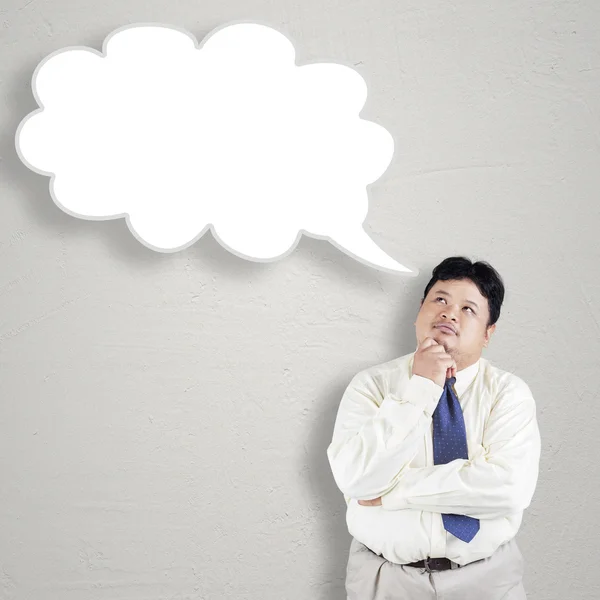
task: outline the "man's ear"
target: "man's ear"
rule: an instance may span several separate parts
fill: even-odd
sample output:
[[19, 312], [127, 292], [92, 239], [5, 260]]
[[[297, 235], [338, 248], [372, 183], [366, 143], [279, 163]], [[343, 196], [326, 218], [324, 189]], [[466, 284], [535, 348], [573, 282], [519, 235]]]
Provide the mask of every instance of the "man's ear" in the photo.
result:
[[487, 347], [490, 340], [496, 328], [496, 324], [493, 325], [487, 328], [484, 338], [485, 340], [484, 346]]

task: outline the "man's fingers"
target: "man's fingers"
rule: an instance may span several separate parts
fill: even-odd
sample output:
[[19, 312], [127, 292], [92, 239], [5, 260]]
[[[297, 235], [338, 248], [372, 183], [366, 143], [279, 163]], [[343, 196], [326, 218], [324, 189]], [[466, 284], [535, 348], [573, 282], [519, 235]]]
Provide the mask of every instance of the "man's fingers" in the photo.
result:
[[448, 371], [456, 366], [454, 359], [449, 355], [445, 355], [445, 356], [436, 357], [438, 361], [439, 366], [444, 368]]
[[418, 346], [418, 350], [422, 350], [431, 346], [438, 345], [439, 345], [437, 341], [430, 337], [426, 337]]
[[378, 498], [370, 500], [358, 500], [358, 504], [362, 505], [363, 506], [378, 506], [382, 504], [381, 499], [381, 497], [378, 497]]
[[446, 353], [446, 351], [443, 345], [439, 344], [438, 345], [432, 346], [427, 347], [424, 351], [424, 352], [431, 353]]
[[456, 376], [456, 364], [454, 360], [453, 359], [451, 360], [443, 363], [447, 368], [447, 374], [446, 376], [447, 378]]

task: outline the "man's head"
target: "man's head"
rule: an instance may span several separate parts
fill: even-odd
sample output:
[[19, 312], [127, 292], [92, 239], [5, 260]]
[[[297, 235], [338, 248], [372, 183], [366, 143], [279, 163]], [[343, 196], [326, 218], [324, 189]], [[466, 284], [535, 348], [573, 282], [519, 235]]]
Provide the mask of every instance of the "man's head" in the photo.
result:
[[[474, 263], [463, 257], [449, 257], [434, 268], [431, 279], [426, 287], [415, 325], [417, 340], [419, 344], [427, 337], [432, 337], [451, 354], [460, 370], [474, 363], [480, 358], [483, 347], [487, 346], [496, 327], [505, 293], [503, 282], [497, 271], [486, 262], [479, 261]], [[443, 328], [444, 323], [451, 329]]]

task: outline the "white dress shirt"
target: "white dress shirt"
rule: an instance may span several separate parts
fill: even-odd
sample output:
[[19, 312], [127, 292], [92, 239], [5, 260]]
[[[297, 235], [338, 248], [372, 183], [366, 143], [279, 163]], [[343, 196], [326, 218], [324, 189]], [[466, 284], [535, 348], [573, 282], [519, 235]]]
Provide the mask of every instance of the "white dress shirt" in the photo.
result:
[[[350, 534], [373, 551], [393, 563], [406, 564], [429, 557], [446, 557], [462, 565], [490, 556], [501, 545], [515, 536], [521, 524], [524, 509], [530, 504], [537, 484], [541, 444], [534, 399], [527, 384], [515, 375], [495, 367], [482, 357], [474, 364], [456, 373], [455, 387], [464, 416], [469, 458], [454, 460], [446, 464], [434, 465], [432, 416], [444, 389], [427, 378], [412, 374], [413, 353], [364, 370], [352, 379], [341, 400], [327, 454], [335, 481], [347, 504], [346, 522]], [[457, 538], [443, 528], [442, 513], [465, 514], [480, 520], [480, 530], [468, 544]], [[356, 501], [381, 497], [382, 506], [362, 506]]]

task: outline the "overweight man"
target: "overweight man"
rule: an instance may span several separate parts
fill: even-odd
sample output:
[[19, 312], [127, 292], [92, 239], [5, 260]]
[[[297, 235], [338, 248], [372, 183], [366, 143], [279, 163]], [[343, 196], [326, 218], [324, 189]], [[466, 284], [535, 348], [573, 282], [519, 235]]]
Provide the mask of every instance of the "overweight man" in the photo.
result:
[[523, 583], [524, 561], [515, 538], [537, 484], [541, 446], [534, 399], [528, 386], [520, 377], [492, 365], [482, 354], [496, 328], [505, 291], [501, 277], [490, 264], [461, 257], [448, 257], [435, 268], [423, 295], [415, 323], [417, 351], [359, 372], [351, 381], [341, 399], [327, 455], [336, 483], [347, 503], [346, 522], [352, 538], [346, 573], [346, 600], [525, 600]]

